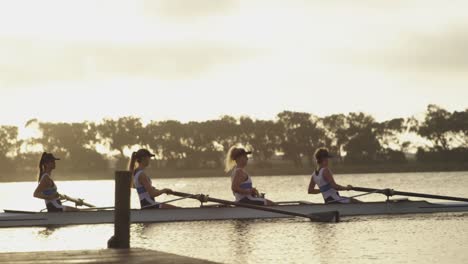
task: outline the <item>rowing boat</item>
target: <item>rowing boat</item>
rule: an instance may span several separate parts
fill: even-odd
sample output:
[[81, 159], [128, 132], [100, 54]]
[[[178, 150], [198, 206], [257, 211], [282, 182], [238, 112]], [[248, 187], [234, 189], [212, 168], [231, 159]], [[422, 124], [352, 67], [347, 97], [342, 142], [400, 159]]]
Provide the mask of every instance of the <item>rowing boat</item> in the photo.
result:
[[[284, 202], [272, 207], [280, 210], [305, 214], [310, 214], [334, 211], [338, 211], [341, 217], [352, 216], [387, 215], [414, 214], [432, 213], [453, 212], [468, 212], [468, 203], [464, 202], [440, 203], [433, 203], [425, 201], [414, 201], [406, 199], [393, 200], [391, 199], [384, 202], [369, 202], [353, 204], [316, 204], [305, 202]], [[157, 209], [153, 210], [131, 210], [131, 223], [150, 223], [184, 221], [228, 220], [245, 219], [257, 219], [288, 218], [288, 215], [233, 206], [211, 205], [205, 205], [200, 207], [186, 208]], [[114, 210], [97, 210], [73, 212], [62, 212], [58, 213], [36, 212], [5, 210], [5, 213], [0, 213], [0, 227], [45, 226], [114, 223]]]

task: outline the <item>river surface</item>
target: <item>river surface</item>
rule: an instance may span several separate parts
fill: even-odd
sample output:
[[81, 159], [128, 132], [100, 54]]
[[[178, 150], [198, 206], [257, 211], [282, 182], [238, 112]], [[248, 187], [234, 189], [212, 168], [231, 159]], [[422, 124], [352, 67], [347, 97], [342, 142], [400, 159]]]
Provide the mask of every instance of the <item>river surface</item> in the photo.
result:
[[[247, 220], [187, 222], [148, 224], [136, 224], [131, 227], [131, 246], [150, 249], [227, 263], [413, 263], [468, 263], [468, 213], [443, 213], [426, 215], [383, 216], [344, 218], [339, 224], [314, 223], [303, 219]], [[113, 224], [99, 224], [49, 228], [39, 227], [17, 228], [0, 228], [0, 252], [89, 249], [104, 249], [113, 233]], [[337, 182], [356, 186], [382, 188], [390, 187], [397, 190], [455, 196], [468, 197], [468, 172], [451, 172], [447, 173], [403, 173], [335, 175]], [[299, 200], [321, 202], [320, 195], [308, 195], [306, 191], [311, 176], [253, 176], [254, 185], [270, 199], [274, 201]], [[211, 194], [210, 196], [225, 199], [232, 199], [229, 177], [174, 179], [153, 179], [155, 186], [170, 188], [182, 192]], [[82, 197], [97, 206], [112, 206], [114, 197], [114, 181], [75, 181], [63, 182], [56, 174], [56, 181], [60, 192], [76, 197]], [[35, 182], [0, 183], [0, 209], [40, 210], [44, 208], [43, 201], [32, 198]], [[183, 200], [173, 203], [179, 206], [199, 206], [198, 201]], [[366, 201], [385, 200], [383, 195], [373, 194], [360, 198]], [[139, 208], [137, 194], [132, 193], [132, 207]], [[169, 200], [175, 197], [164, 196], [159, 200]], [[359, 194], [354, 192], [346, 192], [347, 196]]]

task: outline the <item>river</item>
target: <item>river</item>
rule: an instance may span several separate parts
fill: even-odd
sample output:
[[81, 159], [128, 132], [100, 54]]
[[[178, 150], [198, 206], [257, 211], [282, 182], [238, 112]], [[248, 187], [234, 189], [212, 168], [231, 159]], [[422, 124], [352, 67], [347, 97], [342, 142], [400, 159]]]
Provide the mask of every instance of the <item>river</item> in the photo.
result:
[[[189, 222], [146, 224], [136, 224], [131, 227], [131, 246], [150, 249], [227, 263], [432, 263], [468, 263], [468, 213], [444, 213], [427, 215], [380, 216], [344, 218], [340, 224], [313, 223], [304, 219], [246, 220]], [[0, 228], [0, 252], [88, 249], [103, 249], [113, 233], [113, 224], [99, 224], [49, 228], [39, 227], [17, 228]], [[396, 173], [374, 174], [344, 174], [335, 176], [338, 183], [364, 187], [381, 188], [390, 187], [398, 190], [455, 196], [468, 197], [468, 172], [450, 172], [446, 173]], [[311, 176], [253, 176], [254, 185], [270, 199], [274, 201], [299, 200], [321, 202], [320, 195], [308, 195], [306, 190]], [[156, 174], [153, 181], [156, 186], [192, 193], [204, 193], [217, 198], [232, 199], [229, 177], [158, 179]], [[113, 206], [114, 192], [114, 181], [61, 181], [58, 174], [56, 181], [60, 192], [76, 197], [84, 197], [89, 202], [99, 206]], [[32, 197], [36, 182], [0, 183], [0, 209], [39, 210], [45, 207], [43, 202]], [[198, 206], [198, 201], [183, 200], [173, 203], [179, 206]], [[366, 201], [376, 201], [385, 199], [383, 195], [373, 194], [361, 198]], [[132, 193], [132, 207], [139, 208], [136, 194]], [[164, 196], [159, 200], [169, 200], [175, 197]], [[356, 195], [354, 191], [345, 195]]]

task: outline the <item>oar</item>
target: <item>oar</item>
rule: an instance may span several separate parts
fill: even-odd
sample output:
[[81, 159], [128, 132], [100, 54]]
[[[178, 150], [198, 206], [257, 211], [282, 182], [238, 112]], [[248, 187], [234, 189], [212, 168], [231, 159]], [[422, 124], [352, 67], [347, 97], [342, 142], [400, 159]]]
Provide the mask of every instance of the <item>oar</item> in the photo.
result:
[[266, 206], [261, 206], [243, 203], [234, 202], [215, 198], [213, 198], [203, 194], [197, 195], [173, 191], [167, 194], [183, 197], [191, 197], [198, 200], [202, 202], [213, 202], [222, 204], [248, 208], [252, 209], [259, 210], [281, 214], [287, 215], [307, 218], [312, 221], [319, 222], [339, 222], [339, 211], [332, 211], [309, 214], [308, 215], [294, 212], [281, 210], [273, 208]]
[[80, 209], [80, 211], [100, 211], [114, 209], [116, 208], [113, 206], [109, 206], [107, 207], [92, 207], [88, 208]]
[[351, 189], [355, 191], [366, 192], [371, 192], [380, 193], [386, 195], [387, 197], [395, 195], [426, 198], [435, 199], [448, 200], [457, 201], [468, 202], [468, 198], [455, 197], [449, 196], [434, 195], [430, 194], [418, 193], [408, 192], [396, 191], [392, 189], [382, 189], [382, 190], [370, 188], [358, 187], [354, 187]]
[[[106, 210], [115, 209], [115, 207], [113, 206], [109, 206], [105, 207], [93, 207], [82, 209], [79, 210], [81, 211], [95, 211]], [[166, 201], [158, 203], [159, 204], [166, 204], [181, 200], [191, 198], [196, 198], [194, 197], [198, 195], [189, 195], [191, 196], [183, 197]], [[149, 205], [152, 206], [154, 205]], [[9, 211], [11, 211], [10, 209]]]
[[334, 200], [333, 200], [326, 202], [327, 204], [336, 203], [343, 200], [348, 199], [357, 198], [355, 197], [360, 197], [376, 193], [380, 193], [378, 192], [382, 191], [386, 189], [376, 189], [376, 190], [369, 192], [367, 192], [363, 194], [356, 195], [349, 197], [342, 197], [338, 199]]
[[61, 199], [64, 199], [68, 201], [74, 202], [76, 206], [80, 206], [83, 205], [89, 207], [97, 207], [89, 203], [85, 202], [84, 203], [84, 199], [81, 199], [73, 198], [63, 194], [61, 194], [59, 195]]

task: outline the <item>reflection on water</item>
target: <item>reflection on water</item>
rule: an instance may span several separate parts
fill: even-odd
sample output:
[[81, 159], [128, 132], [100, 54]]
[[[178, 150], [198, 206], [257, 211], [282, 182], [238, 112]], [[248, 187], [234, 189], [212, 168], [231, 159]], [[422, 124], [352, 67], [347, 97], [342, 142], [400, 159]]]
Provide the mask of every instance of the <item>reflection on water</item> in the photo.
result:
[[249, 221], [241, 220], [236, 220], [232, 221], [231, 220], [233, 232], [229, 236], [230, 247], [233, 251], [232, 253], [234, 258], [241, 263], [245, 263], [248, 261], [248, 257], [252, 251], [249, 241], [250, 241], [249, 236], [250, 238], [249, 229]]
[[308, 237], [312, 240], [307, 244], [311, 246], [313, 252], [316, 252], [317, 257], [322, 263], [327, 261], [334, 253], [340, 246], [340, 241], [337, 236], [334, 224], [322, 224], [320, 225], [311, 225], [312, 231]]
[[[228, 263], [376, 263], [468, 263], [468, 213], [444, 213], [431, 215], [377, 216], [343, 218], [340, 224], [315, 223], [303, 218], [283, 219], [183, 222], [152, 224], [136, 224], [131, 227], [131, 243], [133, 247], [151, 249]], [[72, 226], [48, 228], [0, 228], [0, 247], [3, 252], [24, 251], [90, 249], [106, 249], [108, 239], [113, 235], [113, 225], [103, 225]], [[345, 184], [352, 183], [357, 186], [366, 186], [379, 188], [390, 187], [397, 189], [446, 195], [468, 197], [468, 172], [457, 173], [379, 174], [371, 175], [337, 175], [337, 179]], [[309, 176], [285, 176], [283, 177], [254, 177], [256, 185], [273, 200], [306, 200], [320, 202], [320, 197], [307, 195], [305, 191], [309, 180]], [[201, 179], [155, 179], [156, 185], [190, 193], [208, 193], [213, 197], [230, 199], [229, 178], [219, 178]], [[81, 182], [59, 182], [61, 190], [70, 194], [87, 198], [89, 202], [102, 206], [113, 205], [113, 183], [109, 181]], [[0, 185], [0, 208], [39, 210], [44, 205], [35, 199], [29, 199], [34, 183], [10, 183]], [[199, 206], [198, 201], [182, 200], [174, 204], [181, 206]], [[384, 200], [384, 196], [370, 195], [362, 198], [368, 200]], [[132, 194], [132, 207], [139, 207], [136, 195]], [[174, 197], [164, 196], [159, 200], [170, 200]], [[16, 197], [27, 197], [21, 201]]]

